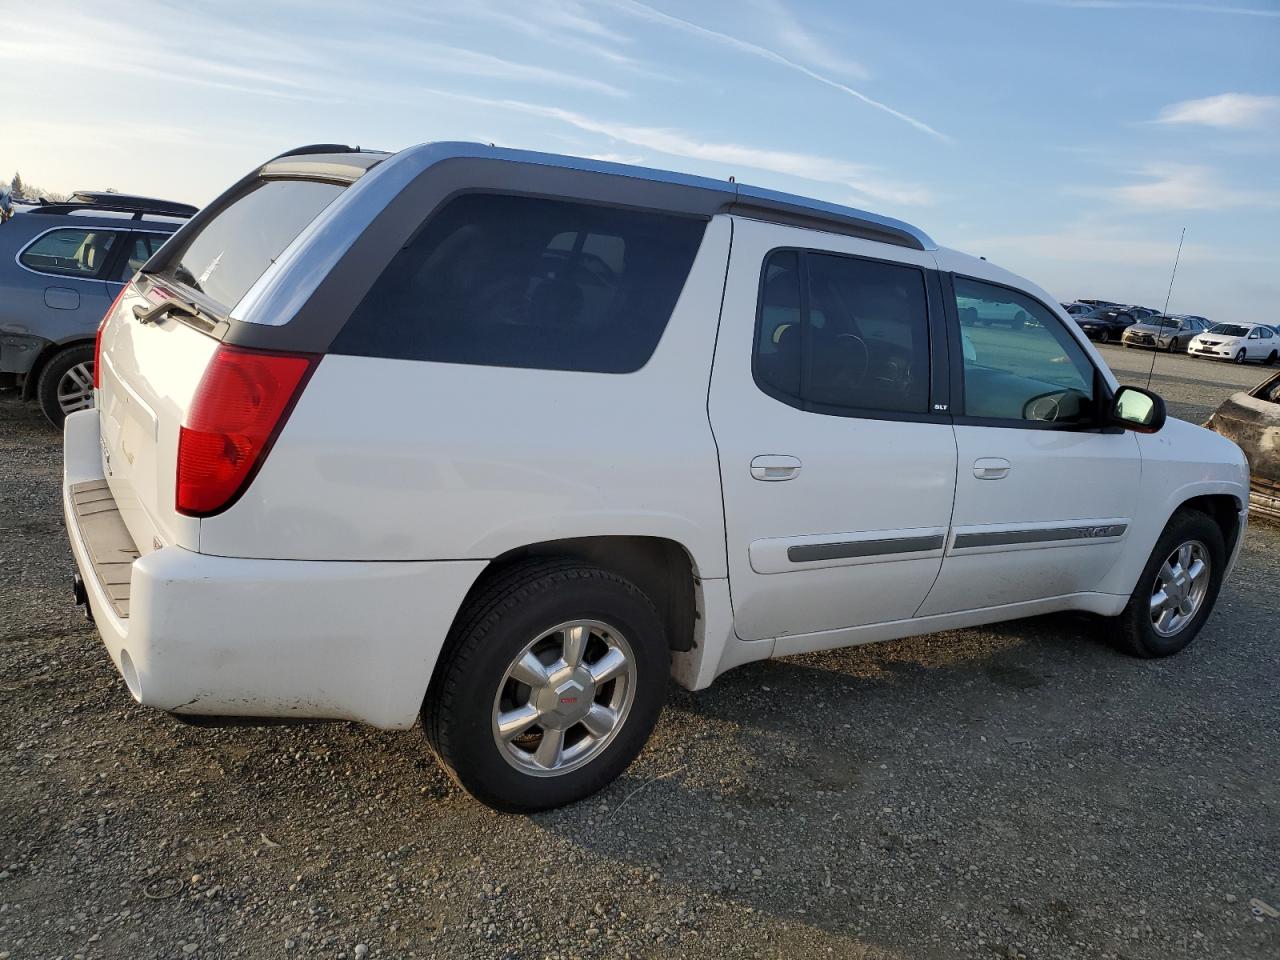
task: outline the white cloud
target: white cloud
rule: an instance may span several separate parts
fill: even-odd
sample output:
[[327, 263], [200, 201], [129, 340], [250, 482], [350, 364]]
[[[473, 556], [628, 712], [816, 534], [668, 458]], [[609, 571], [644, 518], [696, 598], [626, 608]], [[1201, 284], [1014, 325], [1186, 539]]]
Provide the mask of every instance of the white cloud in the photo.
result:
[[899, 119], [917, 129], [945, 141], [951, 138], [922, 121], [871, 97], [845, 84], [770, 49], [663, 12], [638, 0], [603, 0], [616, 9], [652, 23], [663, 25], [700, 38], [709, 40], [789, 69], [832, 88]]
[[1155, 122], [1166, 124], [1191, 124], [1222, 128], [1247, 128], [1268, 125], [1268, 121], [1280, 121], [1280, 96], [1264, 96], [1235, 93], [1227, 93], [1200, 99], [1182, 101], [1164, 107]]
[[833, 50], [821, 39], [805, 28], [802, 24], [780, 0], [753, 0], [753, 5], [769, 19], [771, 32], [780, 44], [801, 61], [825, 71], [866, 80], [871, 75], [864, 65]]
[[508, 99], [493, 99], [449, 91], [427, 90], [423, 92], [485, 106], [505, 108], [531, 116], [558, 121], [630, 146], [665, 154], [719, 164], [724, 167], [724, 175], [738, 174], [743, 167], [793, 176], [824, 183], [841, 185], [857, 194], [860, 203], [867, 199], [905, 205], [921, 205], [933, 202], [931, 193], [925, 187], [883, 179], [873, 167], [812, 154], [705, 141], [678, 129], [641, 126], [593, 118], [567, 109]]
[[1218, 210], [1236, 207], [1280, 205], [1280, 195], [1259, 191], [1243, 190], [1223, 182], [1215, 171], [1206, 166], [1161, 162], [1152, 162], [1140, 168], [1138, 175], [1147, 179], [1142, 182], [1102, 188], [1076, 188], [1073, 192], [1102, 197], [1130, 207], [1157, 210]]

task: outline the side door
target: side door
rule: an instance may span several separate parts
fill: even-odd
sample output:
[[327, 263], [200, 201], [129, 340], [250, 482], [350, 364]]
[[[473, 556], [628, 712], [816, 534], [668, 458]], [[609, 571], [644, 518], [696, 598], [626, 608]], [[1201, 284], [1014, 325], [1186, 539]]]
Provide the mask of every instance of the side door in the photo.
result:
[[119, 287], [131, 280], [138, 271], [162, 245], [169, 238], [170, 234], [139, 231], [129, 231], [123, 250], [113, 265], [108, 281], [112, 286], [112, 297], [119, 291]]
[[[938, 574], [952, 508], [957, 454], [948, 412], [947, 347], [940, 286], [930, 254], [736, 218], [709, 396], [710, 420], [718, 448], [725, 509], [729, 574], [736, 634], [744, 640], [793, 637], [912, 617]], [[829, 635], [809, 648], [841, 645], [840, 637]], [[795, 649], [779, 641], [779, 653]]]
[[[1122, 553], [1140, 491], [1141, 461], [1134, 434], [1097, 426], [1096, 419], [1111, 391], [1089, 354], [1054, 311], [1022, 290], [970, 276], [948, 275], [948, 304], [956, 318], [999, 314], [1015, 303], [1038, 322], [1019, 328], [978, 327], [966, 330], [973, 347], [954, 368], [952, 389], [958, 464], [955, 506], [948, 551], [938, 578], [919, 615], [943, 614], [1087, 592], [1095, 588]], [[953, 328], [953, 344], [959, 337], [959, 322]]]

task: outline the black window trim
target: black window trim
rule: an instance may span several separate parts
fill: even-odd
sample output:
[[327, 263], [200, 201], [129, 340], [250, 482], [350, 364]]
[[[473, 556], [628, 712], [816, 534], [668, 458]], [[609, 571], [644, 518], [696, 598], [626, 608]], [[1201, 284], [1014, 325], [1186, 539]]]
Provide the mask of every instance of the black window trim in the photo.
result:
[[955, 425], [995, 427], [1006, 429], [1021, 429], [1114, 434], [1123, 432], [1122, 428], [1104, 424], [1101, 419], [1103, 411], [1109, 408], [1114, 395], [1110, 386], [1098, 367], [1075, 335], [1040, 298], [1025, 289], [986, 278], [948, 270], [942, 276], [944, 295], [943, 299], [949, 328], [948, 339], [953, 356], [963, 358], [960, 323], [954, 281], [958, 278], [999, 288], [1021, 295], [1044, 309], [1062, 325], [1067, 335], [1076, 340], [1092, 370], [1095, 405], [1094, 417], [1091, 422], [1073, 423], [972, 416], [965, 414], [964, 371], [963, 359], [951, 365], [951, 395], [954, 399], [952, 420]]
[[[948, 341], [942, 287], [936, 269], [898, 260], [854, 254], [822, 248], [785, 245], [769, 249], [760, 260], [751, 359], [751, 374], [757, 389], [774, 400], [801, 411], [826, 416], [895, 422], [951, 423], [949, 361], [952, 351]], [[817, 403], [792, 396], [763, 381], [760, 376], [757, 362], [762, 330], [766, 265], [775, 254], [795, 252], [798, 262], [802, 348], [808, 325], [804, 321], [808, 314], [808, 257], [820, 255], [914, 269], [921, 273], [926, 295], [928, 353], [930, 370], [926, 412], [897, 411], [839, 406]], [[801, 392], [804, 393], [806, 366], [801, 363]]]

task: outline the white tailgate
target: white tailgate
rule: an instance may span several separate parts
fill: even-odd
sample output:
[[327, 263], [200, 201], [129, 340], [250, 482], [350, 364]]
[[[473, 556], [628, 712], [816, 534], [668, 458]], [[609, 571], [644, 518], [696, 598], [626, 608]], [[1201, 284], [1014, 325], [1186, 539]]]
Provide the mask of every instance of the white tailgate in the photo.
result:
[[145, 324], [133, 318], [133, 306], [148, 303], [132, 283], [103, 329], [100, 384], [96, 402], [100, 410], [104, 473], [125, 523], [141, 555], [170, 543], [198, 550], [199, 520], [177, 514], [174, 508], [178, 433], [205, 368], [219, 342], [173, 318]]

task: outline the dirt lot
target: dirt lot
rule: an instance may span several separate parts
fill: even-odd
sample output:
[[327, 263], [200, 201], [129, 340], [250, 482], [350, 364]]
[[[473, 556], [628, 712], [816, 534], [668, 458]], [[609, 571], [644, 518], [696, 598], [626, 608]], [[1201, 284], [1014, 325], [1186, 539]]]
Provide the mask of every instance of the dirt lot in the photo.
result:
[[[58, 506], [59, 440], [32, 409], [0, 402], [0, 960], [57, 957], [693, 957], [1274, 958], [1280, 955], [1280, 917], [1254, 917], [1251, 897], [1280, 908], [1280, 657], [1276, 657], [1280, 529], [1258, 523], [1250, 530], [1241, 563], [1199, 642], [1171, 661], [1142, 663], [1111, 652], [1090, 619], [1051, 617], [745, 667], [696, 696], [675, 689], [653, 741], [625, 777], [602, 795], [574, 808], [528, 818], [497, 815], [464, 797], [437, 769], [418, 730], [391, 735], [351, 725], [200, 730], [135, 705], [69, 595], [70, 562]], [[1201, 422], [1232, 389], [1259, 381], [1266, 371], [1161, 356], [1155, 381], [1175, 415]], [[1150, 356], [1103, 348], [1123, 379], [1142, 383]]]

